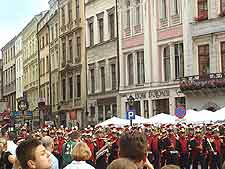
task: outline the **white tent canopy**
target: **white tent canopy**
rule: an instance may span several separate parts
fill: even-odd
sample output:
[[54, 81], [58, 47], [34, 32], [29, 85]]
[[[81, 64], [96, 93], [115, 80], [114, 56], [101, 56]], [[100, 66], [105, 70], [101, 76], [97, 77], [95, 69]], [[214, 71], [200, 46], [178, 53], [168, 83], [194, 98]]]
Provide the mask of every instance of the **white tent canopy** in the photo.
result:
[[96, 127], [101, 126], [103, 127], [111, 125], [122, 126], [126, 125], [128, 123], [126, 122], [127, 120], [116, 117], [113, 117], [109, 119], [96, 125]]
[[225, 107], [221, 109], [216, 111], [215, 113], [214, 111], [214, 116], [211, 118], [215, 121], [224, 121], [225, 119]]
[[177, 117], [175, 116], [170, 115], [162, 113], [160, 114], [158, 114], [154, 116], [149, 119], [147, 119], [146, 118], [145, 123], [156, 124], [175, 124], [177, 119]]

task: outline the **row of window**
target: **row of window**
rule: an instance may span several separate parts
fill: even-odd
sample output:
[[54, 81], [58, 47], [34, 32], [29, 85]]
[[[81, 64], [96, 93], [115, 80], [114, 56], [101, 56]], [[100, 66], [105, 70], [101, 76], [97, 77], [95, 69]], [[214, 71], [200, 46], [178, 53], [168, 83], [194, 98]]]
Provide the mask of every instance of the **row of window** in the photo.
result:
[[62, 88], [62, 97], [63, 101], [70, 100], [74, 98], [80, 98], [81, 96], [81, 77], [80, 75], [76, 75], [75, 79], [72, 77], [74, 76], [72, 76], [67, 79], [62, 79], [62, 84], [61, 82], [62, 86], [61, 86]]
[[10, 85], [10, 84], [16, 80], [15, 67], [15, 65], [9, 68], [3, 72], [3, 80], [4, 86]]
[[[75, 60], [75, 63], [80, 62], [81, 56], [81, 38], [80, 36], [76, 36], [76, 40], [75, 42], [73, 38], [70, 38], [67, 44], [65, 39], [62, 40], [62, 63], [65, 63], [67, 59], [70, 63], [74, 63]], [[74, 49], [74, 47], [76, 44], [76, 49]], [[76, 54], [75, 52], [76, 50]]]
[[31, 56], [37, 51], [36, 46], [36, 38], [34, 35], [33, 39], [29, 40], [25, 45], [24, 43], [23, 51], [23, 55], [25, 61], [27, 59]]
[[15, 56], [15, 46], [13, 46], [9, 48], [5, 50], [4, 49], [3, 56], [3, 65], [6, 64], [12, 60]]
[[94, 35], [95, 31], [98, 35], [98, 42], [101, 43], [107, 39], [104, 36], [106, 35], [105, 28], [106, 27], [108, 26], [109, 32], [108, 31], [109, 37], [109, 39], [111, 39], [115, 38], [115, 15], [114, 8], [112, 8], [112, 9], [108, 11], [108, 22], [107, 24], [105, 20], [104, 22], [104, 18], [105, 12], [103, 12], [99, 14], [97, 14], [97, 27], [94, 27], [94, 17], [87, 19], [87, 24], [89, 33], [87, 33], [87, 34], [89, 38], [89, 46], [93, 46], [96, 42], [97, 40], [94, 39], [95, 36]]
[[[64, 25], [67, 23], [65, 22], [70, 23], [73, 21], [73, 12], [72, 8], [73, 10], [72, 5], [73, 5], [72, 2], [74, 1], [70, 0], [67, 4], [66, 6], [61, 7], [61, 12], [60, 10], [61, 16], [61, 24]], [[80, 18], [80, 3], [79, 1], [81, 0], [76, 0], [76, 5], [75, 3], [76, 9], [76, 18]], [[68, 17], [67, 16], [68, 20], [67, 22], [66, 20], [66, 14]]]
[[101, 78], [100, 79], [101, 92], [105, 92], [106, 90], [106, 77], [109, 76], [110, 76], [111, 88], [113, 90], [117, 89], [116, 88], [116, 83], [117, 85], [116, 78], [116, 65], [117, 64], [114, 63], [110, 64], [110, 73], [108, 76], [106, 73], [105, 67], [106, 68], [104, 65], [100, 66], [100, 71], [97, 71], [92, 67], [94, 67], [93, 65], [89, 65], [90, 67], [89, 71], [90, 75], [90, 80], [91, 84], [90, 89], [90, 91], [93, 95], [96, 91], [97, 87], [96, 88], [96, 83], [97, 77], [96, 72], [100, 75], [97, 76]]

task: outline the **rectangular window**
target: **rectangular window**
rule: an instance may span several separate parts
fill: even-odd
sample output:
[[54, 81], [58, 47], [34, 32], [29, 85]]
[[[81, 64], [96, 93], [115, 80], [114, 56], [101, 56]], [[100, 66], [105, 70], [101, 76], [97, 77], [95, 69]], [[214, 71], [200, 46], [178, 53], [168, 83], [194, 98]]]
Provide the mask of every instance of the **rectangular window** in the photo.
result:
[[79, 1], [81, 0], [76, 0], [76, 18], [79, 18], [80, 16], [80, 2]]
[[182, 106], [182, 107], [186, 108], [186, 104], [185, 97], [179, 97], [175, 98], [176, 109], [178, 106]]
[[98, 108], [98, 122], [102, 122], [103, 120], [103, 105], [99, 105]]
[[167, 18], [167, 7], [166, 0], [161, 0], [161, 18], [163, 19]]
[[45, 58], [43, 58], [43, 74], [45, 74]]
[[178, 0], [173, 0], [173, 14], [176, 15], [178, 14]]
[[66, 80], [64, 78], [62, 81], [62, 94], [63, 98], [62, 98], [64, 102], [66, 99]]
[[92, 69], [90, 70], [91, 78], [91, 93], [95, 93], [95, 76], [94, 69]]
[[207, 78], [208, 75], [210, 71], [210, 65], [209, 50], [209, 45], [207, 44], [208, 45], [204, 45], [198, 46], [198, 52], [199, 68], [199, 74], [200, 78]]
[[184, 77], [184, 60], [183, 47], [183, 43], [178, 43], [180, 44], [175, 44], [175, 78], [178, 79], [182, 77]]
[[101, 69], [101, 82], [102, 92], [106, 91], [105, 90], [105, 68], [103, 67], [101, 67], [100, 71]]
[[93, 23], [89, 23], [89, 34], [90, 42], [90, 46], [93, 46], [94, 44], [94, 36], [93, 27]]
[[71, 76], [69, 79], [69, 94], [71, 100], [73, 97], [73, 78]]
[[161, 113], [170, 114], [169, 107], [169, 99], [157, 99], [159, 100], [154, 100], [152, 101], [153, 111], [153, 116]]
[[198, 19], [201, 20], [208, 19], [208, 0], [198, 0]]
[[47, 32], [46, 34], [46, 45], [48, 45], [49, 41], [49, 36]]
[[77, 97], [80, 98], [81, 96], [81, 80], [80, 75], [77, 75]]
[[130, 0], [128, 0], [127, 3], [127, 8], [126, 15], [127, 19], [126, 17], [127, 21], [127, 25], [126, 23], [127, 29], [130, 29], [130, 24], [131, 18], [130, 14], [131, 16], [130, 11]]
[[70, 24], [72, 21], [72, 9], [71, 0], [68, 4], [68, 20]]
[[111, 71], [112, 85], [112, 90], [115, 90], [116, 88], [116, 65], [115, 64], [111, 64]]
[[220, 9], [222, 14], [225, 14], [225, 0], [220, 0]]
[[140, 15], [141, 17], [140, 10], [140, 0], [136, 0], [136, 25], [140, 25]]
[[148, 100], [144, 100], [144, 116], [145, 118], [149, 118], [149, 104]]
[[63, 61], [61, 62], [66, 62], [66, 43], [64, 41], [62, 44], [62, 53]]
[[112, 104], [112, 112], [113, 116], [117, 117], [117, 104]]
[[164, 50], [163, 54], [164, 68], [164, 75], [165, 81], [169, 81], [170, 79], [170, 47], [168, 46], [169, 47], [165, 47]]
[[133, 66], [133, 55], [131, 54], [129, 54], [127, 60], [128, 58], [128, 83], [129, 85], [133, 85], [134, 81], [134, 77]]
[[56, 38], [58, 37], [58, 23], [56, 23], [55, 26]]
[[65, 14], [64, 7], [62, 7], [61, 10], [61, 15], [62, 19], [61, 17], [62, 21], [62, 25], [65, 25]]
[[141, 51], [137, 52], [137, 72], [138, 80], [138, 84], [143, 84], [145, 81], [145, 75], [144, 60], [144, 51]]
[[225, 42], [221, 42], [221, 69], [224, 74], [225, 72]]
[[51, 39], [53, 42], [54, 38], [54, 27], [52, 25], [51, 30]]
[[45, 39], [43, 35], [42, 37], [42, 48], [44, 48], [45, 44]]
[[77, 38], [77, 59], [78, 57], [80, 61], [81, 55], [81, 39], [79, 35]]
[[109, 15], [109, 25], [110, 35], [110, 39], [113, 39], [115, 36], [115, 18], [114, 13], [113, 13]]
[[46, 72], [50, 71], [49, 70], [49, 57], [47, 55], [46, 60]]
[[73, 46], [72, 39], [70, 39], [69, 42], [69, 52], [70, 62], [73, 62]]
[[99, 33], [99, 42], [103, 42], [104, 38], [104, 23], [103, 18], [99, 18], [101, 19], [98, 19]]

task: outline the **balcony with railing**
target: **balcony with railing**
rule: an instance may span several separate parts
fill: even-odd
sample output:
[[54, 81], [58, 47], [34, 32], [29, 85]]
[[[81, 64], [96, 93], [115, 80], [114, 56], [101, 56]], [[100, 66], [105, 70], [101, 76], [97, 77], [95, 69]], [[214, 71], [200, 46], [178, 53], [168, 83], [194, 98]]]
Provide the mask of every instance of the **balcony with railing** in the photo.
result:
[[203, 10], [205, 11], [201, 11], [199, 12], [197, 17], [195, 17], [195, 21], [199, 22], [202, 21], [209, 19], [208, 18], [208, 10]]
[[201, 91], [206, 92], [218, 92], [225, 91], [225, 73], [210, 73], [210, 74], [203, 76], [196, 75], [192, 76], [184, 77], [180, 79], [180, 88], [183, 93], [192, 93]]

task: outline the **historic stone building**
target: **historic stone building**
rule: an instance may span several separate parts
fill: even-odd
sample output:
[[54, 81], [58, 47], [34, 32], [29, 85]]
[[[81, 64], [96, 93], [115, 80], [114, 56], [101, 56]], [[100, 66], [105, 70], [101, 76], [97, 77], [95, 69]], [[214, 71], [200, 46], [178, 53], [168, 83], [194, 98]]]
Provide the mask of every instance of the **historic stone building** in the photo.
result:
[[45, 103], [45, 107], [44, 107], [39, 110], [42, 122], [49, 121], [53, 120], [52, 119], [50, 97], [51, 96], [50, 91], [50, 73], [51, 69], [50, 65], [49, 46], [49, 28], [47, 24], [49, 20], [49, 11], [47, 11], [43, 17], [40, 20], [37, 25], [37, 29], [38, 49], [38, 70], [39, 68], [38, 79], [39, 83], [38, 87], [39, 93], [38, 92], [39, 97], [39, 101], [37, 102], [43, 102]]
[[225, 83], [224, 79], [225, 77], [224, 73], [225, 67], [225, 32], [224, 34], [225, 27], [224, 23], [225, 19], [225, 0], [216, 1], [210, 0], [184, 0], [185, 6], [184, 10], [187, 11], [184, 15], [184, 72], [185, 78], [182, 79], [181, 84], [181, 89], [186, 96], [186, 103], [188, 110], [190, 108], [199, 110], [206, 109], [210, 110], [215, 111], [225, 106], [225, 89], [224, 91]]
[[117, 45], [116, 8], [115, 0], [98, 0], [94, 1], [85, 1], [86, 31], [86, 48], [87, 62], [88, 86], [88, 113], [87, 115], [89, 124], [94, 124], [105, 120], [113, 116], [117, 116], [118, 112], [117, 106], [120, 101], [118, 98], [118, 82], [117, 51]]
[[61, 123], [65, 125], [68, 124], [76, 124], [80, 126], [85, 121], [86, 117], [85, 113], [86, 111], [86, 77], [85, 54], [85, 30], [84, 23], [85, 25], [84, 16], [84, 4], [83, 0], [59, 0], [59, 17], [60, 15], [59, 24], [59, 34], [60, 38], [59, 42], [60, 46], [60, 79], [59, 77], [60, 85], [60, 97], [59, 112]]
[[50, 7], [49, 14], [49, 20], [47, 24], [48, 24], [49, 28], [49, 34], [50, 38], [49, 49], [50, 69], [51, 73], [50, 77], [51, 81], [51, 103], [52, 107], [51, 108], [52, 116], [52, 120], [56, 122], [57, 126], [59, 126], [59, 115], [58, 108], [60, 99], [59, 86], [60, 88], [59, 75], [59, 67], [60, 63], [59, 52], [59, 18], [58, 1], [56, 0], [50, 0], [49, 3]]
[[27, 24], [23, 31], [22, 41], [23, 47], [22, 51], [23, 55], [23, 80], [24, 94], [22, 94], [26, 97], [29, 104], [29, 111], [33, 111], [33, 121], [35, 126], [39, 124], [39, 117], [40, 119], [38, 108], [37, 110], [38, 104], [38, 81], [39, 77], [38, 72], [38, 51], [37, 30], [37, 24], [43, 16], [45, 12], [43, 12], [39, 14], [34, 16], [32, 20]]
[[16, 110], [16, 80], [15, 61], [15, 45], [16, 37], [11, 40], [1, 49], [2, 53], [3, 65], [3, 99], [8, 101], [8, 110], [12, 112]]
[[18, 102], [23, 96], [23, 55], [22, 50], [23, 52], [22, 48], [23, 50], [22, 41], [22, 33], [22, 32], [18, 34], [20, 35], [17, 35], [15, 43], [15, 58], [16, 74], [16, 109], [18, 112]]

